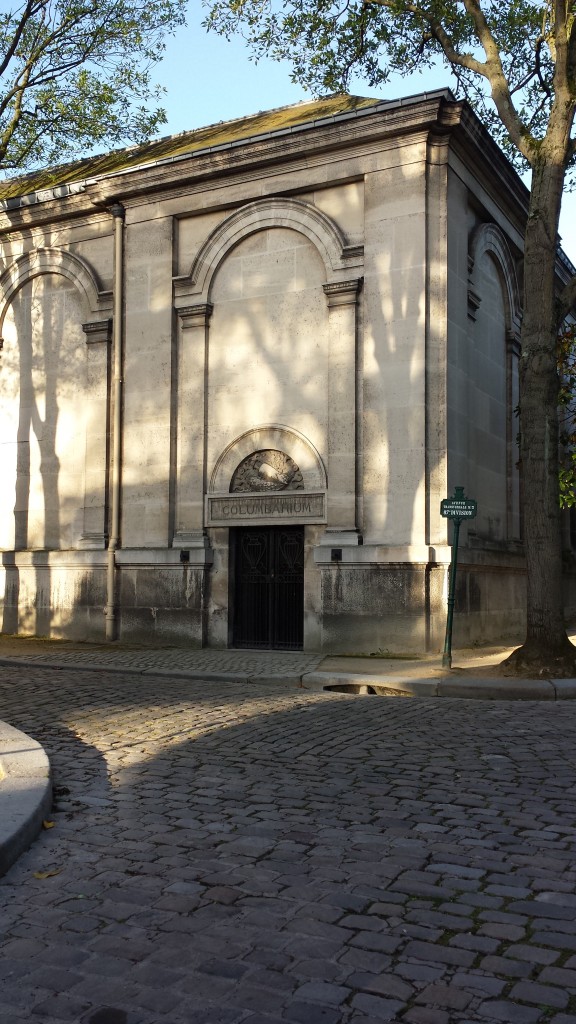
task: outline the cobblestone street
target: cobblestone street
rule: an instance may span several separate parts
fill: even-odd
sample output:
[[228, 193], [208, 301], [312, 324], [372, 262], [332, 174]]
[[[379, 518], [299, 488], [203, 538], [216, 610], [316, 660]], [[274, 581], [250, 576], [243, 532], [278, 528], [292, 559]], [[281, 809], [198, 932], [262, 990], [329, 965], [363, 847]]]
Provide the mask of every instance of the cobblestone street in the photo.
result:
[[305, 692], [269, 684], [206, 683], [161, 677], [9, 667], [0, 669], [0, 717], [39, 740], [51, 759], [56, 797], [53, 823], [2, 880], [0, 978], [1, 1024], [76, 1022], [87, 1024], [374, 1024], [397, 1022], [404, 1024], [576, 1024], [576, 705], [572, 702], [483, 701], [383, 698]]

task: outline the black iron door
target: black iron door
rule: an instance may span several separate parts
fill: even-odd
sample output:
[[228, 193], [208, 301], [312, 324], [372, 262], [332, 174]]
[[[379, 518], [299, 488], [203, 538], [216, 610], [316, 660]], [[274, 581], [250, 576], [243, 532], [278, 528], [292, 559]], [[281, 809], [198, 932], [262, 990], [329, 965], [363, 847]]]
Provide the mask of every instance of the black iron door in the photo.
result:
[[304, 528], [297, 526], [281, 527], [257, 527], [237, 528], [235, 532], [235, 566], [233, 643], [235, 647], [290, 650], [302, 648], [303, 640]]

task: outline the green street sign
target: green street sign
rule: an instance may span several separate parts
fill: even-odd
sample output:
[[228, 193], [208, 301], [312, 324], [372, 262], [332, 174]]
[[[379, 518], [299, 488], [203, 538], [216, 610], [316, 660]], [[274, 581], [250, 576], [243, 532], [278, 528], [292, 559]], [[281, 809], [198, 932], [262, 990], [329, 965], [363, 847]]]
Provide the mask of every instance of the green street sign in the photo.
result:
[[477, 511], [477, 502], [473, 499], [467, 498], [464, 493], [464, 487], [456, 486], [453, 496], [442, 500], [440, 506], [441, 515], [452, 520], [453, 526], [452, 558], [450, 569], [448, 601], [448, 609], [444, 649], [442, 661], [443, 667], [452, 668], [452, 632], [455, 598], [459, 532], [461, 524], [464, 520], [475, 518]]
[[451, 519], [470, 519], [476, 517], [477, 513], [477, 502], [473, 499], [458, 500], [454, 498], [448, 498], [441, 501], [440, 511], [442, 516]]

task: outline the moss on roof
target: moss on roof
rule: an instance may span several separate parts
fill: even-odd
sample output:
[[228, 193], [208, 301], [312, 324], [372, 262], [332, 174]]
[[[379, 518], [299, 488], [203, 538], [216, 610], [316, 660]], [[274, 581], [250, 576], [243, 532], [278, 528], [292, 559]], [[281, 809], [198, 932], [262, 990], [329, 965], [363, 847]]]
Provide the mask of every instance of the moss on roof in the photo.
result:
[[347, 95], [335, 95], [317, 100], [304, 102], [187, 132], [162, 138], [139, 146], [124, 149], [37, 171], [15, 178], [0, 181], [0, 200], [13, 199], [39, 191], [114, 173], [161, 160], [249, 139], [253, 137], [299, 127], [311, 122], [374, 105], [378, 100]]

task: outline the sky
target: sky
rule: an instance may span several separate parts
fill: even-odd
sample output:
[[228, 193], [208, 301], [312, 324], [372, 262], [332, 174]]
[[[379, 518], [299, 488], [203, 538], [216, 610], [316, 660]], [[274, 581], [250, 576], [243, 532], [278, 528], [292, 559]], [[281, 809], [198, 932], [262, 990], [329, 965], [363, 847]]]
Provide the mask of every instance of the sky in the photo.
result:
[[[172, 134], [294, 103], [311, 98], [301, 87], [290, 81], [290, 63], [262, 60], [257, 64], [250, 60], [249, 48], [239, 36], [229, 41], [203, 28], [200, 0], [191, 0], [187, 28], [178, 30], [177, 36], [168, 40], [165, 56], [155, 70], [155, 80], [167, 90], [162, 102], [169, 119], [162, 133]], [[446, 69], [406, 77], [394, 76], [384, 88], [372, 89], [360, 80], [352, 84], [351, 91], [358, 95], [387, 99], [393, 99], [435, 89], [453, 86], [453, 80]], [[560, 227], [563, 249], [576, 266], [576, 193], [564, 198]]]

